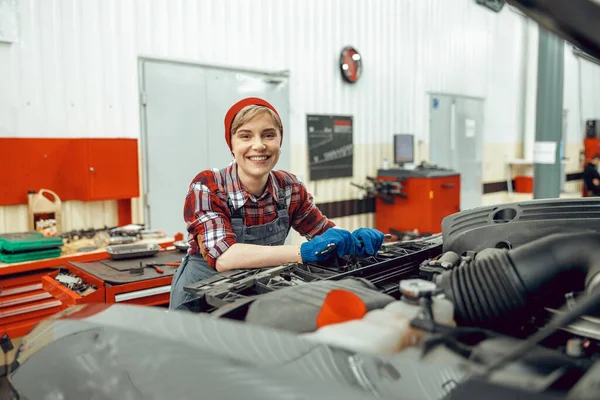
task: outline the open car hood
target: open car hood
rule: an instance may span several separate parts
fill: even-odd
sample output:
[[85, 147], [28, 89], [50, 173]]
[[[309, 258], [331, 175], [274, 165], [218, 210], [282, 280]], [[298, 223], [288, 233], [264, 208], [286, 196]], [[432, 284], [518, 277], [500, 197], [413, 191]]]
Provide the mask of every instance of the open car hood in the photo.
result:
[[600, 60], [600, 15], [600, 0], [506, 0], [508, 4], [515, 7], [547, 29], [555, 33], [583, 51], [595, 58]]

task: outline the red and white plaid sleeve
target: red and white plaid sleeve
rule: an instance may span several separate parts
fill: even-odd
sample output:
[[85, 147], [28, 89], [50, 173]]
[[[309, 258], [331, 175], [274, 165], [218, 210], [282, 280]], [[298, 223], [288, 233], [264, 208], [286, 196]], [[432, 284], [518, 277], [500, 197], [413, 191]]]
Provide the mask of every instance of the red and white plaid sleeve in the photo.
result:
[[330, 228], [336, 225], [322, 214], [315, 204], [312, 196], [307, 190], [303, 183], [299, 181], [293, 174], [283, 171], [279, 171], [281, 178], [284, 182], [291, 183], [291, 193], [290, 206], [291, 226], [303, 236], [309, 235], [314, 237], [320, 235]]
[[231, 229], [230, 214], [226, 201], [226, 194], [221, 191], [215, 180], [214, 171], [208, 170], [199, 174], [190, 185], [184, 204], [184, 217], [187, 227], [192, 254], [200, 252], [207, 261], [210, 267], [215, 268], [217, 258], [236, 242], [236, 236]]

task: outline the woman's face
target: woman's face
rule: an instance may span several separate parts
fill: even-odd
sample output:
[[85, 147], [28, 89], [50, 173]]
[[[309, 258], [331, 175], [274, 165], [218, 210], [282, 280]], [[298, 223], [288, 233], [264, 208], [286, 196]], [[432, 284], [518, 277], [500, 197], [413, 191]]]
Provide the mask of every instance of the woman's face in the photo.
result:
[[255, 181], [264, 183], [270, 172], [275, 166], [278, 161], [280, 154], [280, 150], [281, 136], [276, 124], [271, 115], [267, 111], [259, 114], [238, 128], [232, 135], [231, 141], [232, 147], [232, 152], [238, 165], [238, 174], [242, 182], [248, 182]]

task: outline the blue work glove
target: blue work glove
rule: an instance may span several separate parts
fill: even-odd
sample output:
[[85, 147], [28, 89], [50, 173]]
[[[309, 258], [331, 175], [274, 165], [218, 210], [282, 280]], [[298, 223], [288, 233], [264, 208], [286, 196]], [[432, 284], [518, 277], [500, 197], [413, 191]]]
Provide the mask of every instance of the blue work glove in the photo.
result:
[[[340, 257], [346, 255], [355, 254], [358, 249], [358, 244], [355, 239], [349, 231], [335, 228], [329, 228], [326, 232], [319, 236], [317, 236], [311, 241], [303, 243], [300, 249], [302, 260], [305, 262], [317, 262], [326, 260], [336, 253]], [[331, 243], [336, 245], [335, 250], [323, 255], [317, 256], [316, 253], [325, 251]]]
[[380, 248], [384, 240], [384, 234], [376, 229], [366, 228], [360, 228], [352, 232], [352, 236], [358, 241], [357, 256], [375, 255]]

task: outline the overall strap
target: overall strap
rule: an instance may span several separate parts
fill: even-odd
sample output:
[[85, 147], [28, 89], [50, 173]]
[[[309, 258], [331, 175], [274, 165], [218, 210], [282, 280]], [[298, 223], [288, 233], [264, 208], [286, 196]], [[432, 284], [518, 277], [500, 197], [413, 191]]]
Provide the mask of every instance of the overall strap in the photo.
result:
[[278, 194], [278, 199], [277, 204], [278, 214], [280, 214], [279, 212], [283, 210], [287, 211], [286, 197], [286, 193], [285, 190], [280, 187], [274, 173], [271, 176], [272, 179]]

